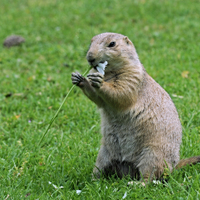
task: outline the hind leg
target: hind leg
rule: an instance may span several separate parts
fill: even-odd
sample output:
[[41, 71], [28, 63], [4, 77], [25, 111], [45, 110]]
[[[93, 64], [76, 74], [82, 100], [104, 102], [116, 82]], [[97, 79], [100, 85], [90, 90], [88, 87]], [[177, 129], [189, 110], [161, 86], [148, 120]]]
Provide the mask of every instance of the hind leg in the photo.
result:
[[107, 170], [112, 166], [111, 164], [110, 155], [107, 149], [104, 145], [102, 145], [99, 151], [96, 162], [95, 167], [93, 171], [93, 173], [96, 178], [100, 178], [101, 174], [104, 175], [105, 175], [106, 172], [107, 174]]
[[143, 178], [145, 182], [151, 182], [154, 180], [160, 179], [165, 169], [165, 168], [169, 168], [170, 172], [172, 169], [172, 168], [171, 164], [167, 163], [160, 151], [150, 150], [145, 150], [145, 151], [141, 157], [139, 164], [137, 166], [139, 170], [139, 171]]

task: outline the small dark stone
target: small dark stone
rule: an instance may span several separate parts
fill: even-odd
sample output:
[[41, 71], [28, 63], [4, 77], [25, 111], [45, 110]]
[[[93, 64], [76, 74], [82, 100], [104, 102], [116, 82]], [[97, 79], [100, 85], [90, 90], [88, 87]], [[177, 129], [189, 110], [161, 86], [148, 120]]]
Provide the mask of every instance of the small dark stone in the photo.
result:
[[14, 94], [11, 93], [9, 93], [5, 95], [6, 98], [10, 97]]
[[4, 42], [4, 44], [3, 42], [4, 47], [8, 47], [8, 48], [13, 46], [17, 46], [26, 41], [25, 40], [23, 37], [16, 35], [12, 35], [8, 37], [7, 37]]
[[64, 68], [65, 67], [69, 67], [69, 64], [65, 63], [63, 63]]

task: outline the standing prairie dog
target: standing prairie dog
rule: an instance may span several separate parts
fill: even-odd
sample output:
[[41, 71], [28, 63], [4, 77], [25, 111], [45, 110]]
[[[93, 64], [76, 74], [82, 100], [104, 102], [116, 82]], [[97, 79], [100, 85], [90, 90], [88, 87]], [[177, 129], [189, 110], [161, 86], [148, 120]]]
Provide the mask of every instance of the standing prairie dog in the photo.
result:
[[[182, 130], [177, 111], [168, 93], [156, 82], [148, 75], [140, 61], [133, 44], [127, 37], [120, 34], [112, 33], [102, 33], [92, 38], [91, 44], [87, 53], [87, 59], [92, 68], [86, 79], [77, 72], [72, 74], [72, 82], [81, 88], [85, 95], [98, 106], [101, 116], [101, 123], [102, 143], [93, 172], [97, 178], [102, 175], [106, 176], [115, 174], [119, 177], [129, 175], [133, 178], [139, 179], [142, 177], [146, 181], [160, 178], [163, 173], [165, 168], [169, 168], [171, 172], [174, 167], [179, 168], [187, 164], [194, 164], [200, 161], [200, 156], [194, 157], [179, 161], [180, 159], [179, 153], [182, 136]], [[107, 65], [103, 73], [99, 69], [100, 63], [106, 63]]]

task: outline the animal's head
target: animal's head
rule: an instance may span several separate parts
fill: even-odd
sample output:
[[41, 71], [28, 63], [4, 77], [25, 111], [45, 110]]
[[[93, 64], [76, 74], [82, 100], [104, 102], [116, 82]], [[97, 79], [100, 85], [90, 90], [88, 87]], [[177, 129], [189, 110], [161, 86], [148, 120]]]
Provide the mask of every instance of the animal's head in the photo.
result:
[[112, 33], [103, 33], [93, 37], [91, 41], [91, 44], [87, 53], [87, 59], [90, 65], [95, 68], [97, 67], [99, 63], [104, 63], [106, 60], [108, 63], [107, 68], [111, 70], [116, 70], [114, 69], [120, 68], [127, 64], [131, 63], [135, 63], [136, 65], [140, 63], [139, 59], [134, 46], [132, 42], [127, 38], [129, 37], [120, 34]]

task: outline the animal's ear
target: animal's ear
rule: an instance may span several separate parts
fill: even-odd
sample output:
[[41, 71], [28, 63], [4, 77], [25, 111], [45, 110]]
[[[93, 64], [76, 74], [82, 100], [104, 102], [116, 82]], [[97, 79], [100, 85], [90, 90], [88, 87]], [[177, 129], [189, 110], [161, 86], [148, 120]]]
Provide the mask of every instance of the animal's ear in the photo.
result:
[[124, 39], [124, 40], [127, 44], [128, 45], [134, 45], [132, 43], [126, 35], [123, 39]]

